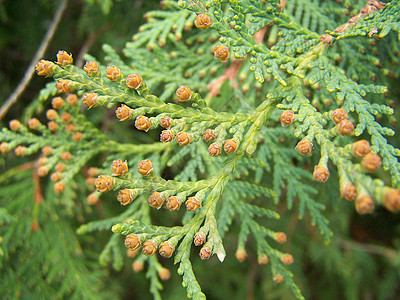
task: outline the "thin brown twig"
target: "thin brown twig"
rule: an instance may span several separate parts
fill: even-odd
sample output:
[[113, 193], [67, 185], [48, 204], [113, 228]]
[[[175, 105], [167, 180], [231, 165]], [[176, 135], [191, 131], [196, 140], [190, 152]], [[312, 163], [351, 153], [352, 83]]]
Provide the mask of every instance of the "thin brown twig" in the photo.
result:
[[42, 58], [56, 30], [69, 1], [67, 0], [61, 0], [59, 7], [58, 7], [51, 24], [36, 53], [25, 73], [24, 76], [18, 85], [2, 106], [0, 110], [0, 120], [4, 117], [8, 111], [17, 101], [20, 96], [26, 88], [30, 81], [34, 73], [34, 68], [38, 60]]
[[391, 248], [376, 245], [370, 244], [359, 243], [357, 242], [346, 240], [341, 239], [339, 242], [343, 248], [348, 248], [355, 249], [366, 252], [371, 254], [375, 254], [383, 256], [390, 260], [397, 256], [398, 257], [400, 257], [400, 253], [397, 251]]

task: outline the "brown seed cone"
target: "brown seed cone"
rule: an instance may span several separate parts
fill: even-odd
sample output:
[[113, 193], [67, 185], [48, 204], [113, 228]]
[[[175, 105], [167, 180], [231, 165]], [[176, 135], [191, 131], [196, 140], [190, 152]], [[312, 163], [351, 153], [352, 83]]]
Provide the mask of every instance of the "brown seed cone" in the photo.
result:
[[281, 125], [284, 127], [291, 125], [295, 120], [294, 112], [290, 110], [286, 110], [288, 111], [283, 111], [280, 116]]
[[61, 117], [62, 122], [67, 123], [71, 121], [71, 115], [69, 113], [65, 112], [63, 112], [60, 117]]
[[194, 22], [195, 26], [200, 29], [205, 29], [209, 27], [212, 23], [212, 19], [207, 14], [201, 13], [202, 14], [198, 14], [195, 21]]
[[72, 106], [77, 104], [78, 103], [78, 99], [77, 95], [73, 94], [69, 94], [67, 97], [67, 100], [68, 104]]
[[160, 141], [163, 142], [171, 142], [174, 138], [174, 137], [171, 131], [169, 130], [163, 130], [160, 135]]
[[53, 173], [52, 173], [50, 177], [51, 180], [55, 182], [57, 182], [61, 180], [61, 174], [57, 172]]
[[190, 135], [187, 133], [182, 131], [177, 134], [176, 138], [175, 138], [177, 143], [181, 146], [189, 144], [191, 141]]
[[98, 168], [94, 167], [90, 167], [87, 172], [87, 175], [91, 177], [94, 177], [98, 175]]
[[72, 64], [73, 62], [72, 54], [68, 54], [67, 52], [63, 50], [59, 50], [56, 56], [57, 56], [57, 64], [64, 67], [64, 66]]
[[20, 128], [21, 124], [19, 120], [14, 120], [16, 119], [12, 120], [9, 122], [9, 126], [12, 131], [16, 131]]
[[171, 243], [167, 241], [167, 242], [162, 243], [159, 248], [159, 254], [164, 257], [169, 258], [171, 257], [175, 249], [175, 248]]
[[39, 166], [45, 166], [48, 162], [48, 158], [46, 157], [40, 157], [38, 161]]
[[332, 113], [332, 118], [335, 123], [338, 123], [342, 121], [343, 120], [348, 119], [348, 115], [346, 111], [343, 109], [335, 109]]
[[127, 161], [118, 160], [114, 160], [112, 164], [111, 168], [113, 172], [112, 176], [122, 176], [128, 173], [128, 165]]
[[207, 142], [214, 140], [216, 137], [214, 131], [211, 129], [207, 129], [203, 134], [203, 140]]
[[87, 75], [95, 77], [100, 75], [99, 68], [98, 64], [94, 61], [89, 61], [87, 62], [86, 62], [83, 68]]
[[39, 120], [36, 118], [31, 118], [28, 122], [28, 124], [29, 128], [35, 130], [33, 129], [37, 129], [40, 125], [41, 124]]
[[213, 157], [218, 156], [221, 152], [221, 147], [218, 143], [214, 143], [209, 146], [208, 151], [209, 155]]
[[126, 80], [126, 85], [131, 89], [139, 89], [142, 84], [143, 84], [143, 80], [141, 76], [137, 74], [129, 74]]
[[374, 212], [373, 211], [375, 206], [372, 198], [367, 194], [364, 194], [357, 198], [355, 202], [355, 207], [357, 212], [362, 215], [370, 213]]
[[59, 79], [56, 83], [55, 87], [56, 87], [58, 93], [70, 93], [72, 89], [71, 89], [73, 85], [73, 82], [69, 80]]
[[96, 193], [92, 193], [88, 195], [87, 200], [88, 205], [95, 205], [99, 202], [99, 198], [97, 194]]
[[53, 73], [54, 63], [45, 60], [41, 60], [36, 64], [35, 69], [36, 71], [39, 76], [44, 76], [48, 77], [52, 75]]
[[62, 172], [65, 170], [65, 164], [61, 162], [60, 162], [58, 163], [57, 163], [55, 167], [56, 171], [61, 173]]
[[349, 182], [347, 182], [341, 186], [340, 193], [341, 197], [345, 198], [347, 201], [351, 201], [357, 198], [357, 193], [356, 186], [353, 184]]
[[283, 282], [284, 278], [282, 275], [279, 274], [273, 277], [273, 281], [279, 284]]
[[346, 136], [352, 134], [354, 130], [354, 124], [350, 121], [346, 119], [341, 121], [340, 121], [337, 126], [339, 134], [342, 136]]
[[159, 124], [160, 122], [160, 126], [164, 128], [169, 129], [171, 126], [173, 121], [170, 117], [166, 116], [166, 117], [161, 118]]
[[120, 190], [118, 194], [117, 199], [121, 204], [122, 205], [127, 205], [133, 202], [134, 198], [135, 198], [132, 192], [132, 190], [128, 189], [122, 189], [124, 190]]
[[164, 198], [163, 195], [155, 191], [154, 191], [148, 199], [148, 203], [149, 205], [158, 209], [160, 209], [162, 206], [164, 202]]
[[289, 265], [293, 263], [294, 261], [293, 256], [290, 254], [285, 254], [281, 257], [281, 261], [286, 265]]
[[48, 129], [51, 131], [56, 131], [58, 129], [58, 125], [55, 121], [52, 121], [48, 122]]
[[274, 238], [278, 243], [282, 244], [286, 242], [287, 241], [287, 237], [285, 233], [281, 232], [276, 232]]
[[369, 152], [371, 153], [366, 154], [362, 160], [362, 165], [365, 170], [370, 172], [378, 170], [380, 168], [382, 160], [381, 159], [378, 154], [373, 153]]
[[130, 249], [129, 247], [126, 252], [126, 255], [131, 258], [133, 258], [137, 256], [138, 252], [138, 251]]
[[181, 101], [185, 101], [190, 100], [192, 96], [192, 92], [191, 89], [186, 86], [181, 86], [176, 90], [176, 94], [180, 102]]
[[314, 169], [313, 176], [315, 180], [321, 183], [323, 183], [327, 181], [329, 177], [330, 173], [328, 169], [324, 166], [318, 165], [314, 167]]
[[232, 139], [229, 139], [225, 141], [224, 146], [224, 151], [229, 154], [233, 153], [234, 152], [238, 149], [238, 142], [236, 140]]
[[354, 143], [353, 142], [353, 147], [352, 149], [355, 156], [359, 157], [363, 157], [369, 153], [371, 149], [369, 142], [365, 140], [360, 140]]
[[145, 255], [149, 256], [154, 255], [157, 250], [157, 245], [153, 240], [149, 240], [143, 243], [142, 252]]
[[189, 197], [187, 201], [186, 202], [186, 207], [188, 211], [193, 211], [193, 212], [197, 210], [197, 209], [201, 207], [201, 203], [199, 199], [200, 198], [194, 197]]
[[54, 189], [57, 193], [61, 193], [63, 192], [65, 188], [65, 184], [62, 182], [58, 182], [54, 184]]
[[112, 190], [114, 186], [114, 180], [111, 176], [103, 175], [99, 175], [95, 181], [95, 185], [98, 192], [106, 192]]
[[220, 61], [224, 61], [228, 59], [229, 57], [229, 51], [227, 47], [222, 45], [218, 45], [214, 50], [214, 58], [220, 60]]
[[125, 241], [124, 243], [126, 247], [130, 248], [130, 250], [136, 250], [141, 244], [139, 236], [135, 234], [130, 234], [126, 236]]
[[385, 190], [384, 195], [383, 204], [387, 210], [388, 210], [394, 213], [400, 211], [400, 190], [392, 188], [389, 188]]
[[195, 246], [199, 246], [203, 244], [206, 240], [206, 236], [203, 232], [199, 231], [201, 232], [197, 232], [194, 237], [194, 244]]
[[85, 93], [82, 98], [82, 103], [89, 107], [87, 108], [90, 109], [93, 107], [97, 106], [99, 104], [98, 99], [98, 95], [95, 93]]
[[78, 142], [82, 140], [83, 136], [84, 135], [80, 132], [74, 132], [72, 136], [72, 139], [76, 142]]
[[171, 275], [169, 270], [165, 268], [163, 268], [159, 270], [158, 273], [159, 278], [164, 281], [168, 280], [170, 278], [170, 274]]
[[19, 146], [16, 147], [14, 151], [17, 156], [24, 156], [26, 151], [26, 147], [24, 146], [19, 145]]
[[8, 150], [8, 143], [6, 142], [2, 142], [0, 145], [0, 152], [3, 154], [7, 152]]
[[150, 129], [151, 123], [149, 118], [145, 116], [138, 116], [135, 121], [135, 127], [139, 130], [146, 131], [146, 132]]
[[70, 123], [66, 125], [66, 131], [69, 132], [74, 132], [76, 128], [75, 124], [71, 123]]
[[142, 271], [144, 269], [144, 265], [143, 262], [139, 261], [135, 261], [134, 263], [133, 261], [132, 267], [134, 272], [136, 273]]
[[125, 121], [131, 119], [132, 115], [131, 114], [131, 110], [127, 105], [123, 104], [121, 106], [116, 109], [115, 114], [116, 112], [116, 117], [121, 121]]
[[55, 109], [60, 109], [62, 108], [64, 104], [64, 100], [60, 97], [54, 97], [52, 100], [52, 107]]
[[301, 155], [309, 155], [311, 153], [313, 144], [310, 142], [306, 140], [299, 141], [295, 148], [296, 149], [298, 150]]
[[119, 81], [122, 77], [121, 70], [116, 66], [108, 66], [106, 70], [106, 77], [110, 80], [115, 81]]
[[181, 205], [181, 201], [179, 197], [175, 196], [170, 196], [166, 201], [166, 206], [170, 211], [174, 211], [179, 210], [179, 209]]
[[48, 156], [50, 156], [52, 152], [52, 148], [50, 146], [47, 146], [43, 147], [41, 151], [42, 151], [43, 155]]
[[239, 249], [238, 249], [235, 254], [236, 259], [240, 262], [242, 262], [246, 260], [247, 256], [247, 252], [245, 250]]
[[48, 167], [42, 166], [38, 168], [37, 172], [38, 176], [43, 177], [47, 175], [48, 173], [48, 169], [46, 168]]
[[70, 152], [63, 152], [61, 155], [61, 159], [65, 161], [67, 161], [71, 160], [72, 156]]
[[265, 254], [261, 256], [258, 259], [258, 264], [263, 265], [264, 265], [268, 264], [269, 260], [269, 258], [267, 254]]
[[210, 258], [211, 254], [211, 250], [208, 248], [204, 246], [203, 249], [202, 247], [199, 254], [202, 260], [205, 260]]
[[153, 170], [153, 166], [151, 161], [147, 159], [146, 160], [142, 160], [138, 165], [137, 171], [142, 175], [145, 176], [149, 176]]

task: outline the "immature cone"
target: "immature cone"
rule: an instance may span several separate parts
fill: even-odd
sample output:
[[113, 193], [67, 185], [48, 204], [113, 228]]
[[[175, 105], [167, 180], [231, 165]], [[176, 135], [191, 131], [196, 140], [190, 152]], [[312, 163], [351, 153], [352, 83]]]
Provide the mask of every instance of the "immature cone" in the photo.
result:
[[341, 136], [346, 136], [352, 134], [354, 130], [354, 126], [352, 122], [346, 119], [341, 121], [340, 121], [338, 125], [337, 124], [338, 131]]
[[171, 257], [175, 249], [175, 248], [171, 243], [167, 241], [167, 242], [162, 243], [159, 248], [159, 251], [160, 255], [164, 257], [169, 258]]
[[171, 142], [174, 138], [174, 137], [171, 131], [169, 130], [163, 130], [160, 135], [160, 141], [163, 142]]
[[65, 184], [62, 182], [58, 182], [54, 184], [54, 188], [55, 192], [60, 193], [62, 193], [63, 192], [65, 188]]
[[134, 272], [136, 273], [142, 271], [144, 269], [144, 265], [143, 262], [139, 261], [135, 261], [134, 263], [133, 261], [132, 267]]
[[145, 176], [149, 176], [153, 170], [153, 166], [151, 161], [147, 159], [146, 160], [142, 160], [138, 165], [137, 171], [142, 175]]
[[43, 157], [39, 158], [38, 162], [39, 166], [45, 166], [48, 162], [48, 158], [46, 157]]
[[366, 154], [362, 160], [362, 166], [363, 166], [365, 170], [370, 172], [378, 170], [380, 168], [382, 160], [381, 159], [378, 154], [373, 153], [369, 152], [371, 153]]
[[195, 246], [199, 246], [203, 244], [206, 240], [206, 236], [203, 232], [199, 231], [201, 232], [197, 232], [194, 237], [194, 242]]
[[94, 177], [98, 175], [98, 168], [94, 167], [90, 167], [87, 172], [87, 175], [91, 177]]
[[82, 140], [83, 136], [84, 135], [80, 132], [74, 132], [72, 136], [72, 139], [76, 142], [78, 142]]
[[179, 100], [181, 101], [185, 101], [190, 100], [192, 95], [192, 91], [186, 86], [181, 86], [176, 90], [176, 94]]
[[52, 100], [52, 107], [55, 109], [60, 109], [62, 108], [64, 104], [64, 100], [60, 97], [54, 97]]
[[214, 58], [220, 60], [220, 61], [224, 61], [228, 59], [229, 57], [229, 51], [227, 47], [222, 45], [218, 45], [214, 50]]
[[36, 71], [39, 76], [44, 76], [48, 77], [52, 75], [53, 73], [54, 63], [45, 60], [41, 60], [36, 64], [35, 69]]
[[155, 191], [154, 191], [148, 199], [148, 203], [149, 205], [158, 209], [160, 209], [164, 202], [164, 198], [163, 195]]
[[56, 119], [58, 115], [57, 111], [53, 109], [49, 109], [46, 111], [46, 115], [47, 119], [52, 120]]
[[195, 26], [200, 29], [205, 29], [209, 27], [212, 23], [212, 20], [207, 14], [201, 13], [202, 14], [198, 14], [195, 21], [194, 22]]
[[343, 184], [340, 189], [340, 195], [348, 201], [351, 201], [357, 198], [357, 193], [356, 186], [353, 184], [349, 182], [347, 182]]
[[293, 263], [294, 260], [292, 255], [290, 254], [285, 254], [281, 257], [281, 261], [286, 265], [289, 265]]
[[167, 116], [162, 118], [161, 117], [159, 124], [160, 122], [160, 126], [164, 128], [169, 129], [171, 127], [172, 123], [173, 120], [169, 117]]
[[73, 84], [73, 82], [69, 80], [59, 79], [56, 83], [55, 87], [56, 87], [58, 93], [69, 93], [71, 92], [71, 88]]
[[61, 180], [61, 174], [57, 172], [53, 173], [52, 173], [50, 177], [51, 180], [55, 182], [57, 182]]
[[143, 80], [141, 76], [137, 74], [131, 74], [127, 76], [126, 82], [127, 86], [131, 89], [139, 89], [142, 84], [143, 84]]
[[48, 173], [48, 169], [46, 168], [48, 167], [42, 166], [38, 168], [37, 172], [38, 176], [43, 177], [47, 175]]
[[332, 118], [335, 123], [338, 123], [343, 120], [348, 119], [348, 115], [346, 111], [343, 109], [335, 109], [332, 113]]
[[138, 253], [138, 251], [130, 249], [129, 247], [126, 252], [126, 255], [131, 258], [136, 257]]
[[114, 180], [111, 176], [103, 175], [99, 175], [97, 179], [95, 181], [95, 185], [98, 192], [106, 192], [112, 190], [114, 185]]
[[132, 115], [131, 114], [131, 109], [127, 106], [124, 104], [121, 105], [121, 106], [116, 109], [115, 114], [116, 112], [116, 117], [121, 121], [125, 121], [131, 119]]
[[115, 66], [108, 66], [106, 70], [106, 77], [111, 80], [114, 81], [119, 81], [122, 77], [122, 76], [121, 72], [119, 68]]
[[95, 205], [99, 202], [99, 198], [97, 194], [95, 193], [90, 193], [92, 194], [88, 195], [87, 200], [88, 205]]
[[353, 148], [352, 149], [355, 156], [359, 157], [363, 157], [369, 153], [371, 149], [369, 142], [365, 140], [359, 140], [353, 144]]
[[126, 247], [127, 247], [131, 250], [136, 250], [141, 244], [139, 236], [135, 234], [130, 234], [126, 236], [125, 241], [124, 243]]
[[191, 141], [190, 135], [187, 133], [182, 131], [177, 134], [176, 138], [175, 138], [177, 143], [181, 146], [189, 144]]
[[211, 129], [207, 129], [203, 134], [203, 140], [207, 142], [214, 140], [216, 137], [214, 131]]
[[392, 188], [389, 188], [384, 191], [384, 195], [383, 204], [387, 210], [388, 210], [394, 213], [400, 211], [400, 190]]
[[99, 104], [98, 99], [98, 95], [95, 93], [85, 93], [82, 98], [82, 103], [89, 107], [87, 108], [90, 109], [93, 107], [97, 106]]
[[41, 150], [43, 154], [43, 155], [48, 156], [50, 156], [52, 152], [52, 148], [50, 146], [46, 146], [41, 149]]
[[71, 153], [69, 152], [63, 152], [61, 155], [61, 159], [65, 161], [69, 161], [72, 157]]
[[147, 132], [150, 129], [151, 123], [149, 118], [145, 116], [138, 116], [136, 119], [135, 123], [135, 127], [139, 130], [142, 130]]
[[61, 162], [60, 162], [58, 163], [57, 163], [55, 167], [56, 171], [61, 173], [62, 172], [65, 170], [65, 164]]
[[193, 211], [193, 212], [197, 210], [197, 209], [201, 207], [201, 203], [199, 199], [196, 197], [189, 197], [187, 201], [186, 202], [186, 207], [188, 211]]
[[203, 247], [200, 251], [199, 256], [200, 254], [201, 259], [204, 260], [209, 259], [211, 255], [211, 250], [206, 247]]
[[93, 177], [87, 177], [85, 180], [86, 184], [91, 187], [91, 186], [95, 186], [95, 178]]
[[157, 250], [157, 245], [153, 240], [149, 240], [143, 243], [142, 252], [145, 255], [150, 256], [154, 254]]
[[56, 131], [58, 129], [58, 125], [55, 121], [52, 121], [48, 122], [48, 129], [51, 131]]
[[269, 258], [267, 254], [265, 254], [261, 256], [258, 259], [258, 264], [263, 265], [264, 265], [268, 264], [269, 260]]
[[8, 143], [6, 142], [2, 142], [0, 145], [0, 152], [3, 154], [7, 152], [8, 150]]
[[283, 111], [280, 116], [280, 120], [283, 127], [285, 127], [291, 125], [295, 120], [294, 112], [290, 110], [286, 110], [288, 111]]
[[66, 125], [66, 130], [67, 132], [71, 132], [75, 131], [76, 128], [75, 124], [71, 123], [70, 123]]
[[273, 280], [274, 282], [278, 283], [278, 284], [283, 282], [284, 278], [282, 275], [279, 274], [275, 276], [274, 275]]
[[20, 128], [21, 124], [19, 120], [14, 120], [16, 119], [12, 120], [9, 122], [9, 126], [12, 131], [16, 131]]
[[37, 129], [41, 123], [40, 122], [37, 118], [33, 118], [28, 121], [28, 125], [30, 129]]
[[24, 146], [19, 145], [19, 146], [16, 147], [14, 151], [17, 156], [24, 156], [26, 151], [26, 147]]
[[120, 190], [118, 194], [117, 199], [121, 204], [122, 205], [127, 205], [133, 202], [134, 198], [134, 196], [132, 192], [132, 190], [128, 189], [122, 189], [124, 190]]
[[287, 237], [285, 233], [281, 232], [277, 232], [277, 234], [276, 232], [274, 238], [278, 243], [282, 244], [286, 242], [287, 241]]
[[67, 97], [67, 101], [69, 105], [73, 106], [77, 104], [78, 103], [78, 99], [77, 95], [73, 94], [69, 94]]
[[57, 64], [63, 66], [63, 67], [67, 65], [72, 64], [73, 62], [72, 54], [68, 54], [66, 51], [62, 50], [59, 50], [57, 54]]
[[86, 62], [83, 68], [87, 75], [95, 77], [100, 75], [99, 68], [98, 64], [94, 61], [89, 61], [87, 62]]
[[165, 281], [169, 279], [171, 274], [170, 275], [170, 271], [166, 268], [163, 268], [158, 271], [158, 276], [159, 276], [161, 280]]
[[313, 144], [310, 142], [306, 140], [299, 141], [295, 148], [296, 149], [298, 150], [301, 155], [309, 155], [311, 153]]
[[329, 177], [330, 173], [328, 169], [324, 166], [318, 165], [314, 167], [314, 169], [313, 176], [315, 180], [321, 183], [323, 183], [327, 181]]
[[221, 152], [221, 147], [218, 143], [214, 143], [209, 146], [208, 151], [209, 155], [213, 157], [218, 156]]
[[357, 212], [362, 215], [370, 213], [374, 212], [373, 211], [375, 206], [372, 198], [367, 194], [364, 194], [357, 198], [355, 202], [355, 207]]
[[174, 211], [179, 210], [179, 209], [181, 205], [181, 201], [179, 197], [175, 196], [170, 196], [166, 201], [166, 206], [170, 211]]
[[229, 139], [225, 141], [224, 146], [224, 151], [229, 154], [233, 153], [234, 152], [238, 149], [238, 142], [236, 140], [232, 139]]
[[128, 173], [128, 165], [127, 161], [118, 160], [114, 160], [112, 164], [111, 168], [113, 172], [112, 176], [122, 176]]
[[246, 251], [239, 249], [238, 249], [235, 254], [236, 259], [240, 262], [242, 262], [246, 260], [247, 256], [247, 255]]
[[60, 117], [62, 121], [62, 122], [67, 123], [71, 121], [71, 115], [69, 113], [65, 112], [63, 112]]

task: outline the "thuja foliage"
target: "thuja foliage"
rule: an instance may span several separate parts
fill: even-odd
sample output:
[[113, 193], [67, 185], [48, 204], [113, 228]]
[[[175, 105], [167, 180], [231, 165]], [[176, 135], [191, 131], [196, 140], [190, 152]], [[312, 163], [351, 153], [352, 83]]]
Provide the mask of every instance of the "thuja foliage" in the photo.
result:
[[[136, 273], [145, 268], [153, 298], [161, 298], [162, 281], [171, 277], [161, 257], [172, 259], [189, 298], [205, 299], [204, 286], [199, 284], [193, 264], [196, 254], [210, 266], [206, 273], [219, 266], [208, 260], [214, 255], [221, 263], [233, 253], [240, 262], [256, 260], [269, 276], [262, 284], [265, 293], [276, 291], [289, 298], [284, 289], [276, 288], [282, 283], [296, 298], [321, 293], [335, 298], [343, 290], [346, 298], [358, 299], [363, 294], [363, 287], [374, 286], [379, 297], [394, 297], [399, 273], [400, 256], [393, 240], [386, 246], [369, 245], [361, 256], [363, 244], [348, 240], [351, 212], [376, 215], [385, 210], [396, 214], [400, 209], [400, 153], [390, 124], [396, 121], [393, 108], [398, 94], [398, 75], [400, 1], [382, 2], [376, 0], [343, 2], [323, 1], [276, 1], [234, 0], [188, 1], [162, 1], [162, 9], [146, 13], [147, 22], [119, 54], [110, 45], [103, 45], [106, 56], [104, 64], [88, 54], [83, 68], [74, 67], [72, 55], [63, 49], [58, 52], [54, 61], [42, 59], [36, 66], [37, 75], [53, 78], [41, 92], [38, 101], [51, 103], [45, 114], [47, 125], [34, 116], [25, 122], [14, 120], [0, 134], [2, 153], [14, 151], [17, 156], [26, 156], [41, 152], [33, 175], [22, 167], [4, 172], [2, 193], [22, 200], [11, 201], [0, 210], [0, 220], [5, 223], [3, 257], [6, 262], [18, 246], [18, 235], [28, 228], [21, 228], [17, 219], [34, 196], [34, 205], [29, 216], [33, 235], [46, 235], [47, 226], [44, 211], [53, 211], [66, 248], [80, 249], [78, 239], [97, 240], [102, 231], [113, 231], [98, 258], [102, 265], [110, 264], [119, 271], [123, 266], [126, 247]], [[88, 266], [90, 259], [78, 261], [58, 253], [60, 264], [45, 266], [47, 274], [46, 281], [30, 283], [40, 291], [40, 285], [59, 280], [58, 274], [68, 277], [67, 267], [86, 274], [59, 284], [66, 289], [91, 294], [104, 274]], [[71, 228], [63, 224], [65, 216], [79, 218], [87, 208], [82, 194], [87, 194], [88, 205], [122, 205], [123, 209], [117, 213], [115, 208], [79, 226], [76, 237]], [[317, 286], [313, 292], [307, 286], [320, 271], [326, 272], [326, 278], [340, 278], [332, 292]], [[49, 190], [45, 201], [28, 188], [31, 175], [38, 186], [41, 177], [50, 179], [45, 186]], [[46, 254], [34, 238], [28, 248], [39, 252], [13, 259], [26, 267], [29, 261]], [[11, 179], [28, 185], [23, 194], [14, 195]], [[296, 220], [304, 217], [319, 233], [303, 224], [303, 229], [293, 232]], [[374, 269], [383, 267], [387, 270], [385, 280], [374, 282]], [[373, 255], [382, 253], [385, 261], [374, 263]], [[365, 275], [354, 272], [367, 261]], [[8, 275], [9, 282], [16, 275], [14, 266]], [[307, 263], [318, 265], [307, 274]], [[280, 246], [288, 240], [291, 247]], [[231, 275], [227, 272], [219, 274], [225, 278]], [[65, 292], [47, 290], [48, 294]]]

